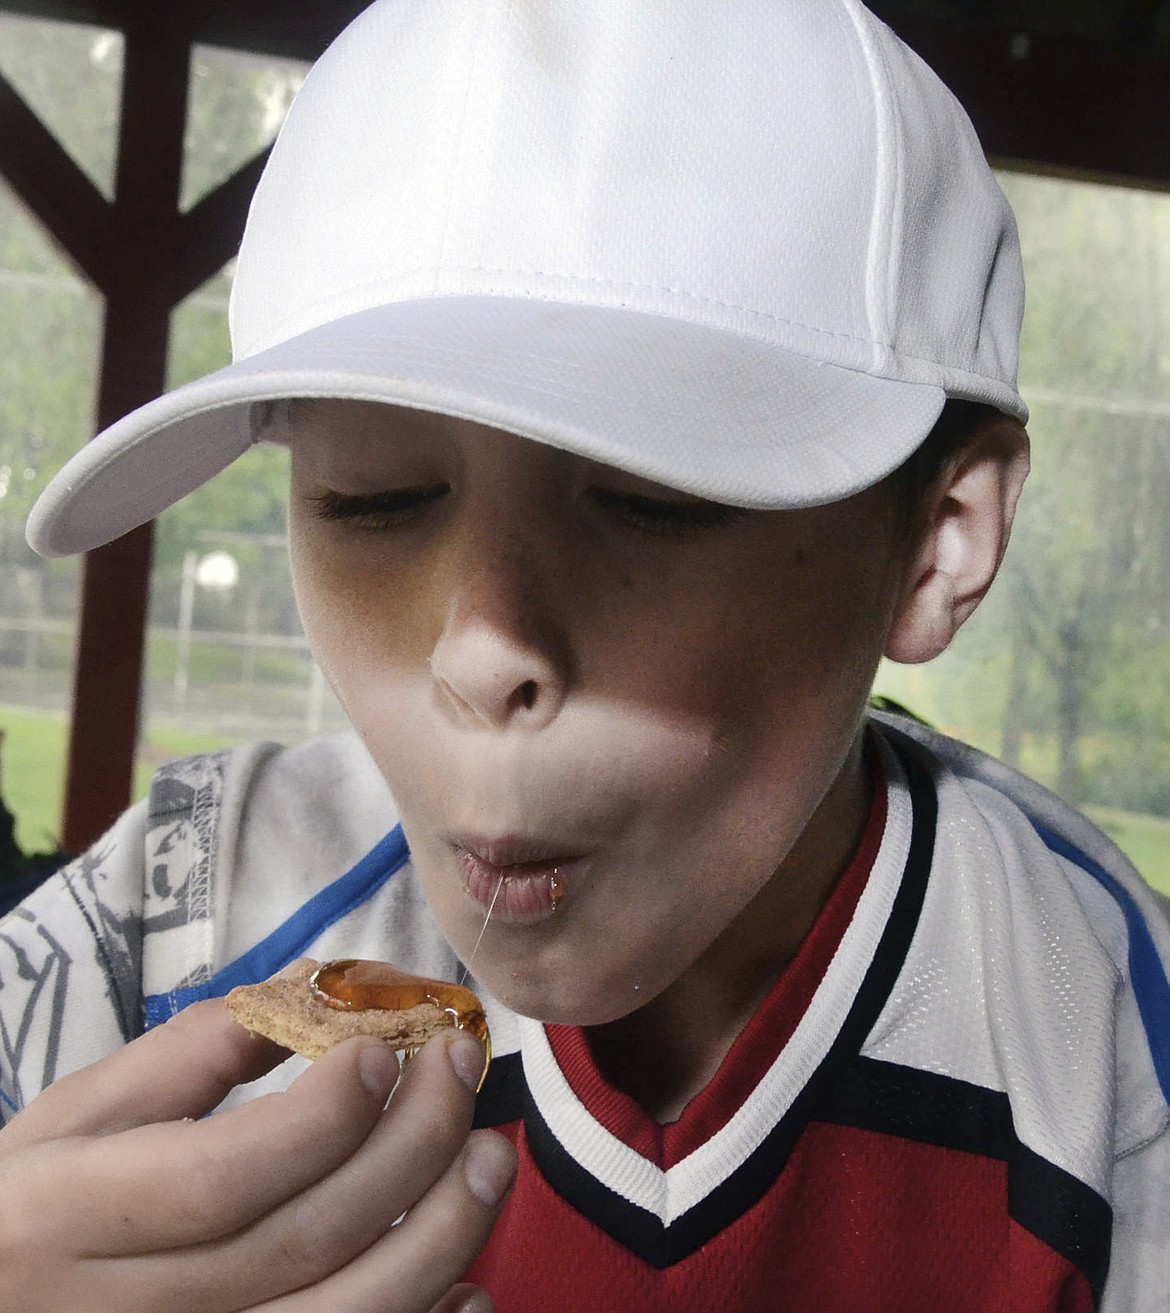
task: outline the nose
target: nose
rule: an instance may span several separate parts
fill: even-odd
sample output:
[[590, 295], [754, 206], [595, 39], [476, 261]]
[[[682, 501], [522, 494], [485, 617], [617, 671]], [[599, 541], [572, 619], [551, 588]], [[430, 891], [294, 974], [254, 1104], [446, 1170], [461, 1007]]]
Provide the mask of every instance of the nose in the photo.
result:
[[555, 719], [565, 701], [570, 675], [567, 641], [548, 597], [542, 595], [533, 569], [520, 558], [497, 559], [481, 565], [457, 590], [430, 658], [431, 676], [452, 714], [470, 724], [497, 729], [509, 728], [542, 729]]

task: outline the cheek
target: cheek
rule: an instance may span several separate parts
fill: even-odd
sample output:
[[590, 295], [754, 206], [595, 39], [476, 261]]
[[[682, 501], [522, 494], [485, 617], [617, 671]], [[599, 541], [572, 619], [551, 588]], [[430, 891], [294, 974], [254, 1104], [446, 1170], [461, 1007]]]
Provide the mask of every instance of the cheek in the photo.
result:
[[826, 551], [790, 554], [774, 568], [741, 577], [744, 585], [722, 608], [717, 622], [724, 641], [707, 644], [708, 660], [689, 681], [678, 680], [694, 708], [703, 707], [718, 731], [725, 780], [734, 794], [739, 826], [761, 825], [780, 808], [785, 825], [801, 825], [830, 786], [854, 744], [884, 644], [893, 602], [881, 557], [859, 570], [856, 561], [831, 545]]
[[641, 630], [625, 659], [645, 675], [643, 691], [681, 712], [720, 722], [722, 736], [786, 738], [839, 719], [854, 728], [883, 648], [891, 608], [890, 589], [879, 560], [861, 569], [839, 550], [807, 549], [773, 555], [727, 571], [724, 577], [708, 581], [706, 588], [675, 599], [658, 632]]
[[419, 794], [431, 798], [441, 784], [445, 793], [461, 788], [465, 772], [456, 753], [438, 751], [434, 720], [434, 694], [428, 659], [436, 638], [427, 618], [436, 610], [418, 583], [385, 562], [365, 564], [332, 552], [309, 532], [290, 536], [292, 571], [298, 608], [313, 655], [352, 726], [366, 746], [405, 815]]
[[290, 558], [294, 593], [304, 629], [315, 658], [347, 713], [360, 724], [362, 693], [372, 683], [394, 678], [417, 659], [422, 640], [420, 629], [427, 611], [424, 599], [419, 598], [383, 564], [361, 565], [331, 550], [312, 529], [298, 528], [294, 520], [290, 527]]

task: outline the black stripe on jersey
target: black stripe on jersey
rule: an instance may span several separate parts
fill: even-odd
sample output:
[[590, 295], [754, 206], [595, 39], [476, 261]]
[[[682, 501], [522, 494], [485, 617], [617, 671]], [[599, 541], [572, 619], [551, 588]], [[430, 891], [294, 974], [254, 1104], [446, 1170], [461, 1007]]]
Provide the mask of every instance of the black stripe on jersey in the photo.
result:
[[561, 1145], [540, 1115], [526, 1083], [521, 1055], [514, 1052], [493, 1061], [486, 1081], [476, 1100], [475, 1127], [495, 1127], [523, 1121], [533, 1156], [545, 1177], [561, 1196], [612, 1237], [655, 1266], [664, 1267], [677, 1259], [656, 1262], [647, 1252], [647, 1243], [667, 1232], [656, 1217], [612, 1193], [583, 1168]]
[[860, 1056], [839, 1075], [832, 1089], [825, 1092], [814, 1114], [816, 1120], [896, 1136], [1005, 1161], [1008, 1168], [1008, 1213], [1023, 1228], [1076, 1267], [1088, 1280], [1095, 1303], [1099, 1304], [1110, 1262], [1112, 1214], [1109, 1204], [1090, 1187], [1023, 1144], [1016, 1135], [1008, 1096], [952, 1077]]
[[492, 1058], [487, 1076], [476, 1098], [474, 1124], [477, 1128], [501, 1126], [520, 1120], [529, 1097], [520, 1052]]
[[533, 1157], [548, 1183], [573, 1207], [648, 1264], [662, 1269], [686, 1258], [758, 1202], [776, 1180], [803, 1131], [820, 1106], [822, 1093], [834, 1087], [843, 1069], [858, 1058], [861, 1046], [882, 1011], [902, 967], [918, 922], [933, 861], [937, 808], [934, 786], [915, 744], [900, 752], [912, 806], [912, 834], [903, 876], [878, 947], [838, 1036], [816, 1072], [785, 1115], [750, 1156], [700, 1202], [670, 1224], [609, 1190], [574, 1159], [545, 1123], [523, 1080], [520, 1058], [494, 1063], [480, 1100], [477, 1121], [482, 1125], [502, 1125], [522, 1118]]

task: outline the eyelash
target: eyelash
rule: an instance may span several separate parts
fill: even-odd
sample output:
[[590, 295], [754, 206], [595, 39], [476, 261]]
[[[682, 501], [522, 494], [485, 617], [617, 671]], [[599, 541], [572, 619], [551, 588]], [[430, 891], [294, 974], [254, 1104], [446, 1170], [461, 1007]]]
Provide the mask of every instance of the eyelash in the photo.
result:
[[593, 488], [590, 493], [591, 498], [606, 514], [649, 534], [684, 536], [726, 524], [738, 514], [737, 508], [714, 502], [702, 500], [680, 502], [602, 488]]
[[[683, 537], [726, 524], [739, 513], [737, 508], [705, 500], [675, 501], [594, 486], [588, 493], [589, 498], [602, 513], [624, 525], [650, 535]], [[330, 490], [320, 493], [311, 499], [316, 514], [321, 520], [375, 532], [391, 530], [404, 524], [446, 495], [449, 490], [448, 484], [436, 484], [365, 494], [347, 494]]]
[[326, 522], [351, 525], [356, 528], [377, 531], [389, 530], [405, 523], [432, 503], [441, 499], [450, 490], [447, 484], [436, 484], [367, 494], [347, 494], [334, 491], [325, 491], [313, 497], [311, 502], [318, 518]]

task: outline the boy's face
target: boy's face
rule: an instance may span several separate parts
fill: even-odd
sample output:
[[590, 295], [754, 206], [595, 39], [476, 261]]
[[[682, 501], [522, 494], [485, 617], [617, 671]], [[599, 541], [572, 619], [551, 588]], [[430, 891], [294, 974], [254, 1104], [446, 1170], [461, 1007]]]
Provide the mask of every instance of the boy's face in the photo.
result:
[[298, 598], [315, 654], [394, 794], [428, 902], [458, 954], [469, 959], [494, 896], [492, 919], [475, 957], [475, 974], [493, 994], [524, 1014], [587, 1025], [623, 1016], [690, 973], [768, 951], [774, 919], [776, 944], [784, 943], [786, 910], [820, 899], [856, 839], [865, 805], [858, 727], [899, 588], [891, 498], [881, 486], [842, 503], [792, 512], [743, 511], [707, 503], [534, 442], [471, 423], [365, 403], [309, 401], [293, 407], [291, 555]]

